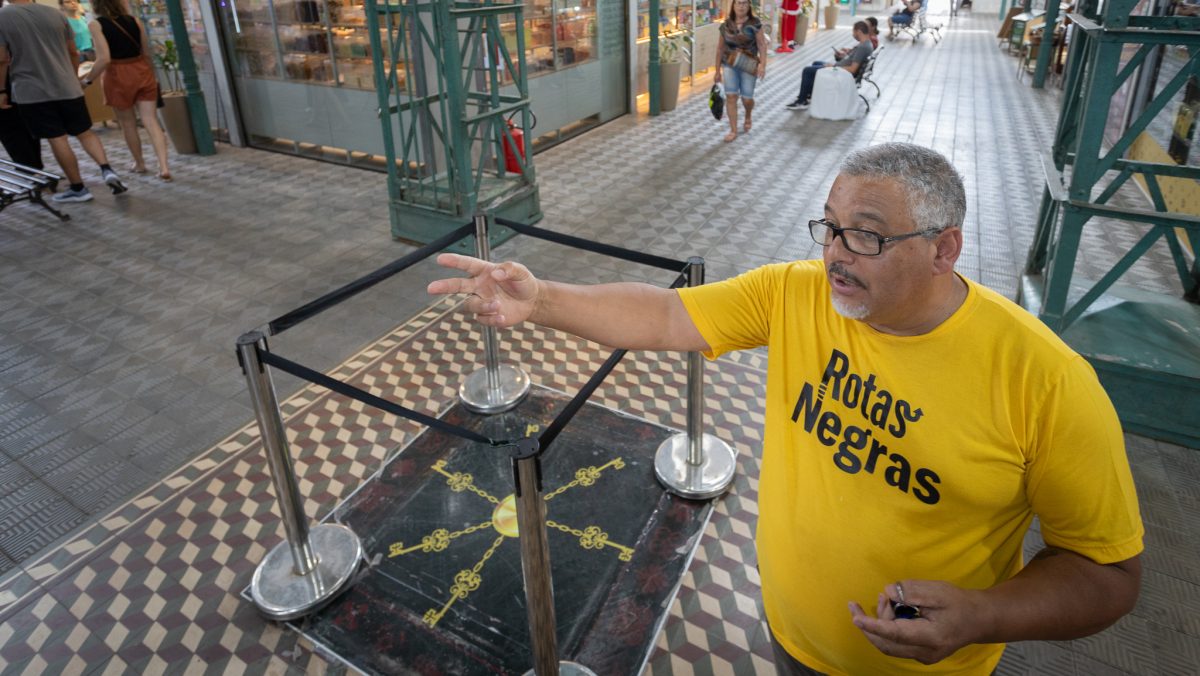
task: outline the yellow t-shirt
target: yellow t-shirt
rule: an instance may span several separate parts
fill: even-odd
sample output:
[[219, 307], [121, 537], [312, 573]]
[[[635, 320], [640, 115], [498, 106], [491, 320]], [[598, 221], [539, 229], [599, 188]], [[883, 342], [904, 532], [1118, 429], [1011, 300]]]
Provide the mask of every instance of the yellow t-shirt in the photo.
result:
[[788, 652], [810, 667], [831, 674], [990, 673], [1002, 655], [1003, 644], [969, 645], [934, 666], [882, 655], [852, 623], [847, 604], [855, 600], [871, 613], [886, 584], [903, 579], [945, 580], [965, 588], [985, 589], [1016, 574], [1023, 565], [1022, 540], [1036, 513], [1046, 542], [1106, 564], [1130, 558], [1141, 552], [1143, 530], [1120, 427], [1111, 404], [1089, 365], [1033, 316], [999, 295], [969, 280], [967, 300], [947, 321], [925, 335], [902, 337], [880, 333], [864, 323], [843, 318], [832, 309], [822, 261], [770, 265], [723, 282], [678, 291], [690, 316], [711, 348], [710, 358], [731, 350], [767, 345], [769, 349], [763, 460], [760, 479], [757, 547], [765, 609], [773, 632]]

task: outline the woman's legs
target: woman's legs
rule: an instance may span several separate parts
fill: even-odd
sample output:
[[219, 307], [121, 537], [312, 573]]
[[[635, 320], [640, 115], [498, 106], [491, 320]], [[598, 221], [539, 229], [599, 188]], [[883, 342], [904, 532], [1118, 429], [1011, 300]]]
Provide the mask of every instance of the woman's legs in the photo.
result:
[[159, 166], [159, 177], [167, 181], [171, 178], [168, 161], [168, 151], [166, 137], [157, 117], [157, 103], [153, 100], [141, 100], [136, 103], [143, 125], [149, 134]]
[[725, 108], [730, 127], [730, 132], [725, 136], [724, 141], [729, 142], [735, 140], [737, 136], [737, 124], [738, 114], [737, 110], [738, 96], [735, 94], [727, 94]]
[[742, 99], [745, 110], [745, 117], [743, 127], [746, 132], [750, 131], [752, 127], [752, 112], [755, 102], [753, 98], [749, 98], [743, 97]]
[[133, 107], [124, 109], [114, 109], [119, 124], [121, 128], [126, 142], [134, 161], [131, 170], [138, 173], [145, 173], [145, 167], [140, 138], [137, 128], [137, 120]]

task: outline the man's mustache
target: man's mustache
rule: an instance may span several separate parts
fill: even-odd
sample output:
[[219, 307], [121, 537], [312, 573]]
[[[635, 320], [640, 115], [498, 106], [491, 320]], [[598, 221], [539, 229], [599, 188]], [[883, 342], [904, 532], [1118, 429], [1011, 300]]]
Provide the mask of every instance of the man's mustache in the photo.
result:
[[845, 279], [850, 282], [863, 288], [867, 288], [865, 283], [847, 270], [843, 264], [839, 263], [833, 263], [828, 269], [829, 274], [835, 274]]

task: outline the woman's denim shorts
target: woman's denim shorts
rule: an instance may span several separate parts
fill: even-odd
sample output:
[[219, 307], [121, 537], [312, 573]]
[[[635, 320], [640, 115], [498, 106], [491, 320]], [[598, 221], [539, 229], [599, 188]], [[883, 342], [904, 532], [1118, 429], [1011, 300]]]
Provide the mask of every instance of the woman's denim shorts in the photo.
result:
[[724, 90], [726, 95], [738, 95], [746, 99], [753, 99], [757, 77], [755, 76], [727, 65], [722, 65], [722, 81], [724, 85]]

